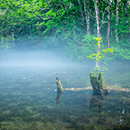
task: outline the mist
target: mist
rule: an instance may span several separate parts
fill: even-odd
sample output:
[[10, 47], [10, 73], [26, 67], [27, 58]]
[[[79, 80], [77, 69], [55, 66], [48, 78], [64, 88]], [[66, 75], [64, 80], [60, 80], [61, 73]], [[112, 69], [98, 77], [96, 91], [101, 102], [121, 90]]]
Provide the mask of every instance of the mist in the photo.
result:
[[74, 63], [75, 62], [70, 61], [70, 59], [60, 55], [60, 53], [58, 54], [54, 53], [56, 52], [44, 51], [28, 51], [26, 52], [15, 52], [11, 53], [11, 52], [5, 54], [0, 57], [0, 66], [7, 67], [44, 67], [49, 69], [54, 68], [65, 67], [79, 65]]
[[[9, 122], [13, 121], [15, 125], [19, 123], [18, 128], [19, 129], [22, 123], [26, 123], [25, 127], [29, 129], [33, 128], [34, 122], [39, 122], [42, 124], [41, 129], [43, 129], [49, 123], [53, 126], [46, 129], [49, 130], [54, 127], [54, 124], [56, 121], [58, 126], [60, 121], [66, 124], [66, 121], [70, 122], [70, 125], [73, 120], [73, 118], [77, 120], [83, 118], [85, 123], [85, 125], [89, 118], [94, 120], [98, 116], [95, 116], [95, 108], [100, 107], [103, 112], [108, 114], [108, 118], [111, 117], [111, 112], [114, 116], [119, 114], [119, 110], [121, 115], [127, 114], [127, 108], [129, 111], [129, 108], [123, 106], [129, 106], [128, 98], [130, 98], [129, 94], [119, 91], [111, 91], [107, 97], [103, 100], [101, 100], [97, 97], [98, 100], [95, 100], [95, 97], [92, 92], [89, 75], [90, 71], [94, 68], [95, 64], [90, 63], [86, 62], [84, 64], [73, 60], [59, 53], [52, 51], [34, 51], [20, 52], [9, 52], [5, 54], [0, 56], [0, 111], [0, 120], [4, 123], [6, 119], [8, 123]], [[120, 86], [129, 88], [130, 84], [129, 78], [130, 74], [130, 70], [128, 64], [123, 63], [119, 61], [114, 61], [116, 62], [111, 63], [111, 67], [104, 71], [103, 76], [105, 82], [107, 86], [112, 86], [116, 87]], [[63, 92], [58, 93], [56, 83], [56, 77], [58, 76], [61, 82], [63, 88]], [[8, 127], [8, 124], [2, 126]], [[120, 98], [124, 99], [118, 101]], [[68, 130], [68, 123], [66, 127]], [[83, 89], [87, 87], [89, 89]], [[125, 104], [123, 103], [125, 98]], [[35, 129], [39, 129], [39, 125], [38, 127]], [[88, 109], [91, 107], [93, 109]]]

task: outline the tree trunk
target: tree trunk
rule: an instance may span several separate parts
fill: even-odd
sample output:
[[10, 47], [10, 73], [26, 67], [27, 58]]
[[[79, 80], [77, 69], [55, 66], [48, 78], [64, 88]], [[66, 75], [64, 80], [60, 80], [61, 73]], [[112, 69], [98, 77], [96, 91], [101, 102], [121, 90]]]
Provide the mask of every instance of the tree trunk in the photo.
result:
[[79, 6], [80, 11], [81, 15], [82, 24], [85, 30], [85, 28], [84, 17], [82, 9], [81, 1], [79, 0], [78, 0]]
[[[99, 13], [98, 4], [98, 0], [93, 0], [94, 2], [96, 14], [96, 18], [97, 30], [97, 38], [100, 38], [100, 33], [99, 20]], [[99, 60], [96, 60], [96, 67], [98, 71], [99, 68]], [[98, 43], [98, 46], [97, 53], [100, 53], [100, 43]]]
[[107, 10], [107, 14], [108, 24], [107, 37], [107, 46], [109, 49], [110, 45], [110, 0], [108, 0]]
[[95, 0], [94, 1], [96, 14], [96, 18], [97, 30], [97, 37], [99, 38], [100, 37], [100, 33], [99, 20], [99, 13], [98, 4], [98, 0], [95, 1]]
[[119, 22], [119, 0], [116, 0], [116, 25], [115, 34], [116, 42], [119, 42], [118, 33], [117, 29]]
[[12, 37], [13, 49], [14, 50], [15, 45], [14, 40], [15, 42], [14, 35], [14, 27], [13, 25], [12, 33]]
[[[89, 15], [87, 11], [87, 7], [88, 7], [88, 2], [86, 3], [86, 1], [85, 0], [82, 1], [84, 2], [85, 21], [86, 20], [86, 32], [88, 36], [90, 34], [90, 21], [89, 21]], [[87, 5], [86, 4], [87, 4]]]
[[[3, 30], [1, 33], [2, 38], [1, 39], [1, 43], [3, 47], [3, 40], [4, 42], [3, 35]], [[2, 29], [4, 24], [2, 21]]]
[[104, 83], [102, 75], [100, 72], [97, 79], [97, 76], [96, 76], [91, 73], [90, 74], [90, 81], [93, 89], [93, 93], [96, 94], [108, 94], [108, 90], [106, 89], [105, 82]]
[[129, 39], [130, 42], [130, 25], [129, 27], [130, 19], [130, 13], [128, 13], [128, 7], [130, 6], [127, 0], [125, 0], [124, 3], [124, 7], [126, 20], [125, 22], [128, 29], [128, 35], [127, 35]]
[[93, 94], [91, 98], [89, 108], [92, 109], [93, 109], [99, 112], [102, 112], [102, 108], [104, 100], [108, 94], [109, 91], [106, 89], [105, 82], [104, 83], [102, 75], [100, 72], [98, 78], [96, 77], [98, 76], [96, 76], [91, 73], [90, 74], [90, 80], [93, 90]]
[[[106, 89], [105, 82], [103, 80], [102, 74], [98, 72], [99, 68], [99, 55], [96, 57], [96, 75], [95, 75], [91, 73], [90, 74], [90, 81], [93, 89], [93, 93], [96, 94], [100, 94], [100, 95], [104, 94], [108, 94], [108, 90]], [[100, 38], [100, 34], [99, 19], [99, 12], [98, 5], [99, 1], [97, 0], [93, 0], [95, 6], [96, 16], [97, 31], [97, 38]], [[97, 42], [98, 47], [97, 50], [97, 54], [101, 54], [100, 53], [100, 40], [96, 40]]]

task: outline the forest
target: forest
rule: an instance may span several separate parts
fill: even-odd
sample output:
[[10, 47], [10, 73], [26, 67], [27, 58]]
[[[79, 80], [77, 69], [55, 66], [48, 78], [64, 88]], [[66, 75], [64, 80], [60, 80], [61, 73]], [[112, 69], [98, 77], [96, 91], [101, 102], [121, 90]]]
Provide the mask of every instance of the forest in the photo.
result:
[[130, 0], [0, 0], [0, 130], [130, 130]]
[[14, 51], [41, 50], [39, 51], [50, 50], [61, 51], [64, 55], [71, 58], [75, 58], [81, 61], [87, 60], [86, 56], [92, 53], [97, 51], [96, 49], [94, 37], [102, 38], [101, 48], [104, 49], [112, 47], [115, 52], [111, 54], [107, 54], [106, 59], [117, 59], [130, 60], [130, 1], [128, 0], [1, 0], [0, 5], [0, 52], [5, 53], [9, 51]]

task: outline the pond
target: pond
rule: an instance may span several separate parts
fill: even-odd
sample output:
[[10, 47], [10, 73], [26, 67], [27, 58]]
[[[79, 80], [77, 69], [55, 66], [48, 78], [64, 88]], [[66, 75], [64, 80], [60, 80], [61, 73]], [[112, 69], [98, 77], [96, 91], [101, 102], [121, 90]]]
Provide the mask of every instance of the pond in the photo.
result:
[[[52, 65], [49, 69], [45, 66], [33, 67], [26, 66], [12, 67], [0, 67], [0, 130], [119, 130], [126, 130], [130, 129], [130, 91], [130, 70], [129, 65], [126, 65], [122, 68], [120, 65], [115, 67], [110, 67], [109, 70], [104, 71], [104, 79], [107, 85], [110, 90], [109, 94], [103, 99], [100, 97], [93, 95], [92, 89], [75, 89], [78, 88], [86, 88], [91, 86], [89, 79], [89, 72], [92, 68], [91, 66], [83, 65], [78, 65], [75, 64], [71, 65], [66, 65], [58, 67]], [[68, 88], [68, 89], [57, 95], [56, 86], [56, 76], [58, 76], [64, 88]], [[59, 101], [56, 104], [56, 98]]]

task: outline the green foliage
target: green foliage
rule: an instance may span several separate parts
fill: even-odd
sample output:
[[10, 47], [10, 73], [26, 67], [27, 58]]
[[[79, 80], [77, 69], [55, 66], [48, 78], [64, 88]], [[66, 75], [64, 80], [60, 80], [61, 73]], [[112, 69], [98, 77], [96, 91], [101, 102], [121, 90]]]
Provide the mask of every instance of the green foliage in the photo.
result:
[[[92, 53], [91, 55], [87, 56], [86, 57], [90, 59], [95, 59], [98, 63], [100, 59], [102, 59], [107, 52], [113, 52], [115, 51], [111, 48], [108, 48], [100, 51], [97, 51], [97, 53]], [[93, 38], [98, 42], [96, 44], [97, 46], [100, 45], [101, 41], [102, 43], [101, 37], [98, 38], [96, 37]], [[98, 73], [98, 71], [101, 71], [102, 70], [100, 66], [99, 65], [95, 67], [94, 71]], [[102, 68], [105, 69], [107, 68]]]
[[124, 48], [126, 49], [120, 48], [114, 48], [115, 52], [115, 56], [121, 59], [125, 59], [130, 60], [130, 53], [129, 48]]
[[[108, 49], [101, 50], [101, 52], [95, 53], [90, 54], [92, 55], [86, 56], [86, 57], [90, 59], [96, 59], [98, 61], [103, 58], [105, 53], [109, 52], [113, 52], [115, 51], [111, 48], [106, 48]], [[96, 45], [100, 44], [102, 41], [101, 42], [101, 37], [99, 38], [95, 37], [93, 38], [97, 41]]]
[[[105, 59], [109, 59], [110, 57], [107, 53], [112, 51], [111, 48], [103, 50], [98, 54], [96, 52], [96, 45], [97, 45], [102, 42], [101, 39], [94, 38], [98, 42], [93, 46], [94, 40], [93, 38], [96, 33], [96, 27], [94, 9], [94, 2], [89, 0], [89, 3], [86, 3], [87, 8], [86, 12], [89, 17], [89, 22], [90, 26], [89, 27], [90, 35], [85, 35], [87, 32], [87, 25], [86, 21], [84, 5], [83, 1], [79, 2], [76, 0], [25, 0], [1, 0], [0, 5], [0, 45], [4, 50], [8, 43], [8, 47], [13, 49], [18, 47], [23, 48], [30, 47], [28, 48], [43, 49], [57, 49], [67, 51], [64, 53], [70, 56], [77, 58], [81, 60], [86, 60], [86, 54], [90, 56], [87, 58], [99, 60], [103, 58], [105, 53], [106, 53]], [[130, 49], [130, 42], [129, 38], [130, 34], [129, 30], [130, 22], [130, 18], [127, 16], [130, 12], [130, 8], [127, 2], [127, 5], [125, 5], [124, 1], [120, 1], [119, 8], [119, 22], [117, 26], [115, 26], [116, 22], [116, 2], [112, 1], [110, 8], [111, 13], [112, 11], [110, 27], [111, 25], [111, 35], [110, 39], [111, 47], [115, 50], [111, 57], [130, 60], [129, 47]], [[102, 48], [105, 48], [107, 39], [106, 40], [107, 30], [107, 24], [102, 24], [107, 20], [107, 1], [101, 1], [98, 5], [99, 9], [100, 25], [103, 25], [100, 30], [103, 38], [104, 43], [101, 44]], [[118, 44], [115, 39], [115, 30], [116, 28], [119, 38]], [[8, 38], [10, 40], [4, 40]]]

